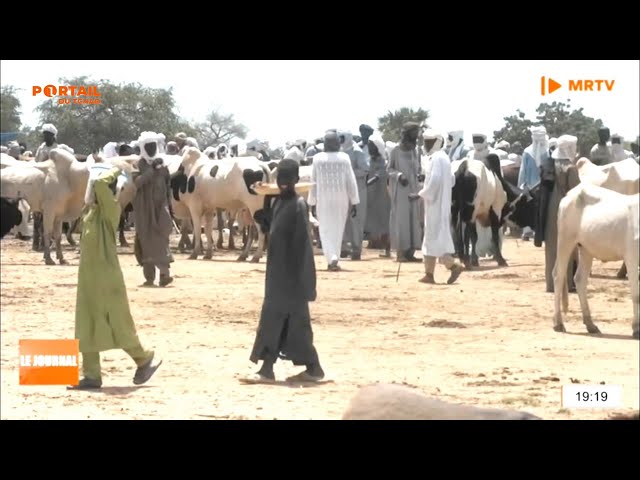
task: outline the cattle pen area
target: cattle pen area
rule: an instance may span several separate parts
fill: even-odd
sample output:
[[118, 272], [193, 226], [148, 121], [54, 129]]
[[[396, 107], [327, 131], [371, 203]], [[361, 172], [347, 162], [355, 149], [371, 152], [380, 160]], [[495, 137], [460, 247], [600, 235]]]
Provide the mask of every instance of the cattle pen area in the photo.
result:
[[[117, 247], [131, 308], [141, 342], [154, 350], [163, 363], [151, 381], [138, 387], [131, 383], [136, 364], [121, 350], [102, 352], [103, 388], [97, 391], [67, 391], [64, 386], [19, 386], [19, 339], [73, 339], [79, 248], [63, 244], [68, 265], [43, 266], [42, 253], [32, 251], [30, 243], [6, 237], [1, 245], [1, 419], [340, 419], [350, 400], [360, 387], [380, 382], [408, 385], [427, 395], [449, 402], [526, 411], [545, 419], [605, 419], [612, 415], [639, 411], [639, 346], [631, 335], [632, 308], [628, 281], [615, 278], [621, 262], [603, 263], [595, 260], [588, 288], [591, 311], [602, 335], [587, 334], [576, 294], [570, 294], [565, 334], [553, 331], [553, 294], [544, 292], [544, 248], [536, 248], [533, 243], [505, 237], [502, 251], [509, 267], [498, 267], [493, 259], [481, 259], [479, 268], [463, 272], [456, 284], [446, 285], [448, 273], [440, 264], [435, 271], [437, 286], [418, 283], [424, 272], [422, 263], [402, 263], [398, 276], [398, 262], [379, 257], [379, 250], [364, 249], [361, 261], [344, 260], [342, 272], [327, 272], [325, 258], [316, 250], [317, 300], [310, 304], [315, 343], [329, 382], [303, 387], [280, 381], [272, 385], [245, 385], [238, 379], [258, 369], [249, 360], [264, 294], [265, 258], [258, 263], [236, 261], [238, 252], [218, 249], [211, 260], [192, 260], [177, 251], [178, 235], [172, 236], [174, 282], [166, 288], [144, 288], [142, 272], [130, 247]], [[560, 401], [563, 384], [615, 384], [622, 387], [621, 407], [614, 409], [565, 409]], [[303, 368], [279, 361], [274, 368], [278, 381]]]

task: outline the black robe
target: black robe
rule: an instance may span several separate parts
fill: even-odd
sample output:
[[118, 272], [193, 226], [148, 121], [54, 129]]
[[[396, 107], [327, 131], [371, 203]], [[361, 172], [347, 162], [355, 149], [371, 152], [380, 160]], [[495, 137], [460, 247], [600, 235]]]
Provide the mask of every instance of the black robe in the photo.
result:
[[264, 301], [256, 337], [250, 360], [255, 363], [259, 360], [271, 359], [275, 361], [277, 357], [291, 361], [296, 365], [311, 365], [317, 362], [317, 353], [313, 345], [313, 335], [308, 302], [316, 300], [316, 270], [312, 244], [308, 231], [308, 208], [303, 198], [297, 195], [290, 198], [278, 198], [274, 204], [269, 229]]

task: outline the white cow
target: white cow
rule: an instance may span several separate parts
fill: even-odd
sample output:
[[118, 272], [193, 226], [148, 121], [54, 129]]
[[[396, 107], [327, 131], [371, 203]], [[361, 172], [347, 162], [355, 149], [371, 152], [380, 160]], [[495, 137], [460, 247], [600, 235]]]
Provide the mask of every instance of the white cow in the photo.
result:
[[[637, 267], [639, 263], [639, 224], [640, 194], [625, 195], [600, 187], [584, 183], [580, 184], [569, 191], [560, 203], [558, 213], [558, 238], [556, 262], [553, 273], [555, 297], [554, 331], [565, 332], [561, 309], [566, 313], [568, 309], [567, 270], [571, 254], [577, 245], [579, 252], [578, 270], [575, 275], [575, 282], [580, 301], [584, 323], [589, 333], [600, 333], [598, 327], [593, 323], [587, 300], [587, 284], [594, 257], [604, 262], [624, 260], [625, 264]], [[633, 306], [632, 330], [634, 338], [639, 338], [639, 291], [638, 280], [635, 275], [629, 275], [629, 281]]]

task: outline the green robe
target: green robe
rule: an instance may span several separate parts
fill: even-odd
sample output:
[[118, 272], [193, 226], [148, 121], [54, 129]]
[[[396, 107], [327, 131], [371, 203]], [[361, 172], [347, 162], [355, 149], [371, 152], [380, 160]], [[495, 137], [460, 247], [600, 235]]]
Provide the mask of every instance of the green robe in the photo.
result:
[[108, 185], [116, 180], [121, 171], [117, 167], [94, 182], [96, 202], [83, 217], [83, 227], [81, 241], [81, 255], [78, 273], [75, 325], [75, 336], [79, 341], [79, 351], [84, 352], [99, 352], [114, 349], [129, 349], [141, 346], [130, 311], [126, 289], [116, 250], [116, 237], [120, 216], [120, 207]]

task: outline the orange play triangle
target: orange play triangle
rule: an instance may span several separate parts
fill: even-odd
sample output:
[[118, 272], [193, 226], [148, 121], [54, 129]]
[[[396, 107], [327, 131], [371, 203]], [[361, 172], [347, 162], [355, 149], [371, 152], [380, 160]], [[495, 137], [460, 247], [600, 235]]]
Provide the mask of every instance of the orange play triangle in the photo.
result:
[[557, 90], [557, 89], [561, 88], [561, 84], [560, 84], [552, 79], [550, 78], [549, 77], [548, 84], [548, 93], [550, 94]]

